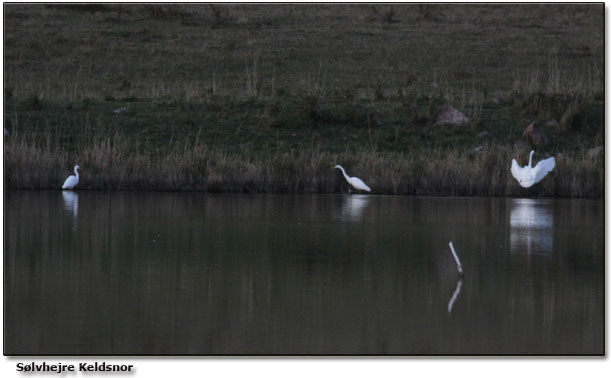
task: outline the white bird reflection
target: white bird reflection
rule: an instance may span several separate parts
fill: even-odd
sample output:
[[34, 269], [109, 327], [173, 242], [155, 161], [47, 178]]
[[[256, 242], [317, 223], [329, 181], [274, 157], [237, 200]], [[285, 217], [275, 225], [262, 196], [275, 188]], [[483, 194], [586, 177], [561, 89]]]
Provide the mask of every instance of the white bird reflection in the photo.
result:
[[364, 195], [351, 195], [346, 197], [342, 206], [341, 217], [353, 220], [357, 220], [361, 219], [366, 208], [369, 202], [370, 196]]
[[62, 195], [64, 203], [64, 207], [67, 212], [73, 215], [73, 230], [76, 231], [76, 222], [78, 214], [78, 193], [71, 191], [62, 191]]
[[459, 279], [455, 290], [451, 298], [448, 303], [448, 314], [451, 314], [452, 308], [454, 304], [460, 293], [462, 287], [463, 281], [462, 279]]
[[512, 201], [510, 213], [510, 244], [512, 253], [543, 254], [550, 254], [553, 249], [553, 217], [552, 210], [549, 206], [549, 201], [545, 200], [525, 199], [517, 199]]

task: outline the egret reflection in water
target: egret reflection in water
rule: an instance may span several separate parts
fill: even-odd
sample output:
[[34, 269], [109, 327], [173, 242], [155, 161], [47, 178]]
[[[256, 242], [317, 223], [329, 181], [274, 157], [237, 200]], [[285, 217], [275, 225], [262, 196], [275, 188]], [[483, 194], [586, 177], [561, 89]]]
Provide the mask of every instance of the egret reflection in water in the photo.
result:
[[64, 203], [64, 206], [67, 212], [71, 213], [76, 218], [78, 214], [78, 194], [74, 192], [70, 191], [63, 191], [62, 194], [63, 199]]
[[341, 219], [359, 220], [361, 219], [367, 206], [369, 202], [370, 197], [365, 195], [351, 195], [345, 197], [342, 205], [341, 214]]
[[[393, 196], [317, 195], [250, 195], [193, 193], [79, 191], [79, 216], [74, 219], [58, 191], [9, 191], [5, 196], [5, 285], [5, 325], [4, 353], [14, 355], [118, 355], [129, 354], [234, 355], [461, 354], [605, 354], [605, 259], [604, 200], [546, 200], [545, 205], [553, 209], [554, 237], [565, 231], [562, 241], [554, 240], [553, 264], [547, 257], [527, 260], [524, 254], [510, 254], [512, 198], [448, 198]], [[451, 238], [466, 275], [460, 285], [456, 264], [447, 243]], [[350, 209], [363, 208], [352, 213], [361, 219], [349, 220]], [[78, 233], [69, 229], [76, 219]]]
[[546, 255], [551, 254], [553, 247], [553, 215], [552, 210], [549, 206], [549, 201], [545, 200], [527, 199], [514, 199], [510, 206], [510, 240], [512, 253], [542, 254]]
[[76, 231], [77, 225], [76, 220], [77, 222], [78, 210], [78, 194], [72, 191], [62, 191], [62, 196], [66, 212], [72, 215], [72, 220], [73, 224], [72, 227], [73, 231]]

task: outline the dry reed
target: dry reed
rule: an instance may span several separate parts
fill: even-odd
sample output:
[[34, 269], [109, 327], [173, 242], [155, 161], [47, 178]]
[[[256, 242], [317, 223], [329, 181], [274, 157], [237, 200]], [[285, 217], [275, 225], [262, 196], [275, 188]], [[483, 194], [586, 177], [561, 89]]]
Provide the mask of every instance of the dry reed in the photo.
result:
[[408, 153], [364, 151], [357, 152], [329, 153], [316, 150], [257, 155], [246, 149], [239, 154], [197, 146], [150, 154], [136, 152], [124, 138], [114, 137], [96, 138], [86, 145], [81, 143], [74, 152], [48, 148], [44, 143], [13, 139], [5, 141], [5, 186], [10, 189], [58, 189], [76, 163], [82, 167], [79, 189], [112, 190], [163, 190], [180, 191], [326, 193], [346, 192], [349, 184], [329, 166], [339, 163], [345, 166], [349, 174], [360, 177], [379, 194], [498, 196], [530, 195], [572, 197], [602, 197], [604, 192], [604, 159], [601, 155], [593, 157], [584, 152], [567, 153], [556, 156], [557, 165], [555, 170], [539, 184], [529, 189], [520, 188], [510, 174], [511, 159], [516, 158], [523, 165], [528, 155], [509, 147], [489, 147], [480, 152], [435, 149]]

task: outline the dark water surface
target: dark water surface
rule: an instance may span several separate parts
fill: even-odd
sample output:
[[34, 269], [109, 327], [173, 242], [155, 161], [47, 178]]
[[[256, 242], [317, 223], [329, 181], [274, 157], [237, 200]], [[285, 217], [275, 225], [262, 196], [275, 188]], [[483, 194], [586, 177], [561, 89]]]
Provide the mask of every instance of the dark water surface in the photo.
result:
[[[7, 191], [4, 200], [4, 354], [554, 354], [604, 354], [604, 200], [487, 198], [436, 198], [399, 196], [281, 195], [223, 195], [171, 193], [21, 192]], [[461, 259], [466, 276], [460, 281], [448, 244], [451, 239]]]

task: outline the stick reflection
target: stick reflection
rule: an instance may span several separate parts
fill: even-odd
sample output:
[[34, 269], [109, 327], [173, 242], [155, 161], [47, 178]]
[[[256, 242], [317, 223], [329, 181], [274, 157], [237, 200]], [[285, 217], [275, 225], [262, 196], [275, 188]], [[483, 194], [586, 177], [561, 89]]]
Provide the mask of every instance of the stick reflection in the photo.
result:
[[461, 291], [462, 286], [463, 282], [462, 278], [458, 280], [456, 288], [449, 302], [448, 303], [448, 314], [451, 314], [452, 308]]

